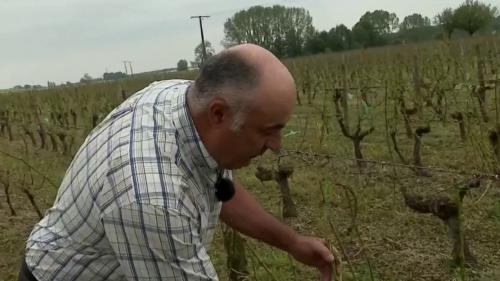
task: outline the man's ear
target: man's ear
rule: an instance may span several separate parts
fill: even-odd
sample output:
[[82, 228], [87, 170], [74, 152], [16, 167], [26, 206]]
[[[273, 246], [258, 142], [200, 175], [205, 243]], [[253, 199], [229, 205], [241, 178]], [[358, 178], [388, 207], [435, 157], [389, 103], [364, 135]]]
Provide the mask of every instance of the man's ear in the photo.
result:
[[231, 117], [231, 112], [228, 105], [225, 100], [218, 98], [217, 98], [213, 100], [213, 101], [209, 103], [208, 110], [208, 118], [209, 123], [213, 126], [220, 126], [230, 121]]

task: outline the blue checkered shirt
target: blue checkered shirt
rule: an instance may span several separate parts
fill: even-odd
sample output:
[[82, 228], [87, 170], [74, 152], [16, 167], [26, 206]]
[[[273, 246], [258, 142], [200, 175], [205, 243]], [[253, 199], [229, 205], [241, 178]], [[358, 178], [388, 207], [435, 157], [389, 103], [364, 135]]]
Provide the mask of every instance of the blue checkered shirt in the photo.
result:
[[[219, 216], [221, 205], [216, 199], [213, 186], [216, 179], [217, 165], [201, 142], [188, 111], [186, 100], [187, 87], [193, 82], [184, 80], [171, 80], [153, 83], [135, 94], [114, 110], [91, 132], [77, 153], [66, 173], [53, 205], [31, 233], [26, 246], [26, 262], [35, 277], [40, 281], [71, 280], [219, 280], [207, 252]], [[225, 171], [225, 176], [231, 178], [231, 171]]]

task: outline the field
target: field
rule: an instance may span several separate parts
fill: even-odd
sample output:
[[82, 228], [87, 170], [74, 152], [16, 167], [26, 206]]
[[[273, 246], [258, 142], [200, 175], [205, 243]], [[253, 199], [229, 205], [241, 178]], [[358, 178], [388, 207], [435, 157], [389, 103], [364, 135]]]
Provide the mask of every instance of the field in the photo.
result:
[[[498, 173], [500, 169], [500, 119], [499, 102], [500, 36], [454, 41], [434, 42], [318, 55], [285, 61], [295, 78], [299, 94], [298, 105], [290, 123], [284, 130], [284, 149], [280, 154], [268, 153], [253, 162], [251, 166], [236, 172], [236, 178], [243, 183], [267, 210], [302, 233], [324, 237], [342, 253], [345, 280], [500, 280], [500, 193]], [[0, 281], [16, 280], [20, 257], [27, 236], [39, 217], [52, 203], [65, 170], [86, 134], [117, 104], [152, 81], [172, 78], [193, 79], [195, 72], [142, 76], [113, 83], [65, 87], [36, 92], [0, 94]], [[249, 239], [241, 240], [239, 236], [221, 226], [217, 233], [211, 252], [220, 280], [317, 280], [317, 272], [295, 262], [285, 253]], [[233, 261], [232, 278], [227, 261]]]

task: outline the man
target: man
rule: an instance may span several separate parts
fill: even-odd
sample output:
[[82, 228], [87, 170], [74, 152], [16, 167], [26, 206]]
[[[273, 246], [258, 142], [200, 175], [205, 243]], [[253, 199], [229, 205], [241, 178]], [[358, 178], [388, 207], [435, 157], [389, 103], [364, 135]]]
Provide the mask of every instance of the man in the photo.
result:
[[266, 50], [255, 45], [245, 44], [228, 49], [206, 61], [195, 82], [180, 80], [156, 82], [135, 94], [114, 110], [89, 135], [77, 153], [64, 178], [53, 206], [35, 227], [28, 240], [25, 260], [20, 279], [33, 277], [40, 281], [63, 280], [219, 280], [207, 253], [218, 218], [239, 232], [289, 252], [297, 260], [319, 269], [323, 280], [331, 280], [333, 256], [322, 240], [312, 237], [301, 236], [264, 211], [240, 184], [234, 183], [234, 197], [223, 203], [217, 201], [214, 183], [222, 178], [232, 179], [231, 170], [247, 166], [251, 159], [263, 153], [268, 149], [277, 150], [281, 147], [281, 130], [288, 121], [294, 108], [296, 91], [292, 76], [276, 57]]

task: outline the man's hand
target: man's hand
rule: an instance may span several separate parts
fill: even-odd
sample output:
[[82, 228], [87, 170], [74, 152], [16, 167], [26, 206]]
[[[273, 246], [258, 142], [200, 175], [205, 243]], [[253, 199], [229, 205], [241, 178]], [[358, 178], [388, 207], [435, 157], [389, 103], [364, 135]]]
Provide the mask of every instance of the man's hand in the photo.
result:
[[246, 235], [288, 252], [297, 260], [307, 265], [315, 267], [319, 269], [321, 273], [321, 281], [328, 281], [332, 279], [333, 265], [335, 261], [335, 271], [337, 276], [341, 277], [341, 267], [340, 256], [336, 250], [332, 246], [333, 255], [324, 241], [318, 238], [304, 236], [297, 234], [294, 230], [280, 222], [276, 218], [265, 212], [262, 208], [248, 192], [239, 184], [235, 181], [235, 194], [232, 199], [223, 203], [220, 216], [221, 220], [234, 229]]
[[336, 276], [341, 276], [341, 266], [340, 259], [336, 250], [332, 249], [336, 256], [330, 251], [325, 241], [316, 237], [298, 236], [290, 246], [288, 251], [296, 260], [309, 266], [315, 267], [319, 270], [321, 275], [320, 280], [323, 281], [330, 281], [332, 278], [334, 260], [335, 262], [335, 270]]

